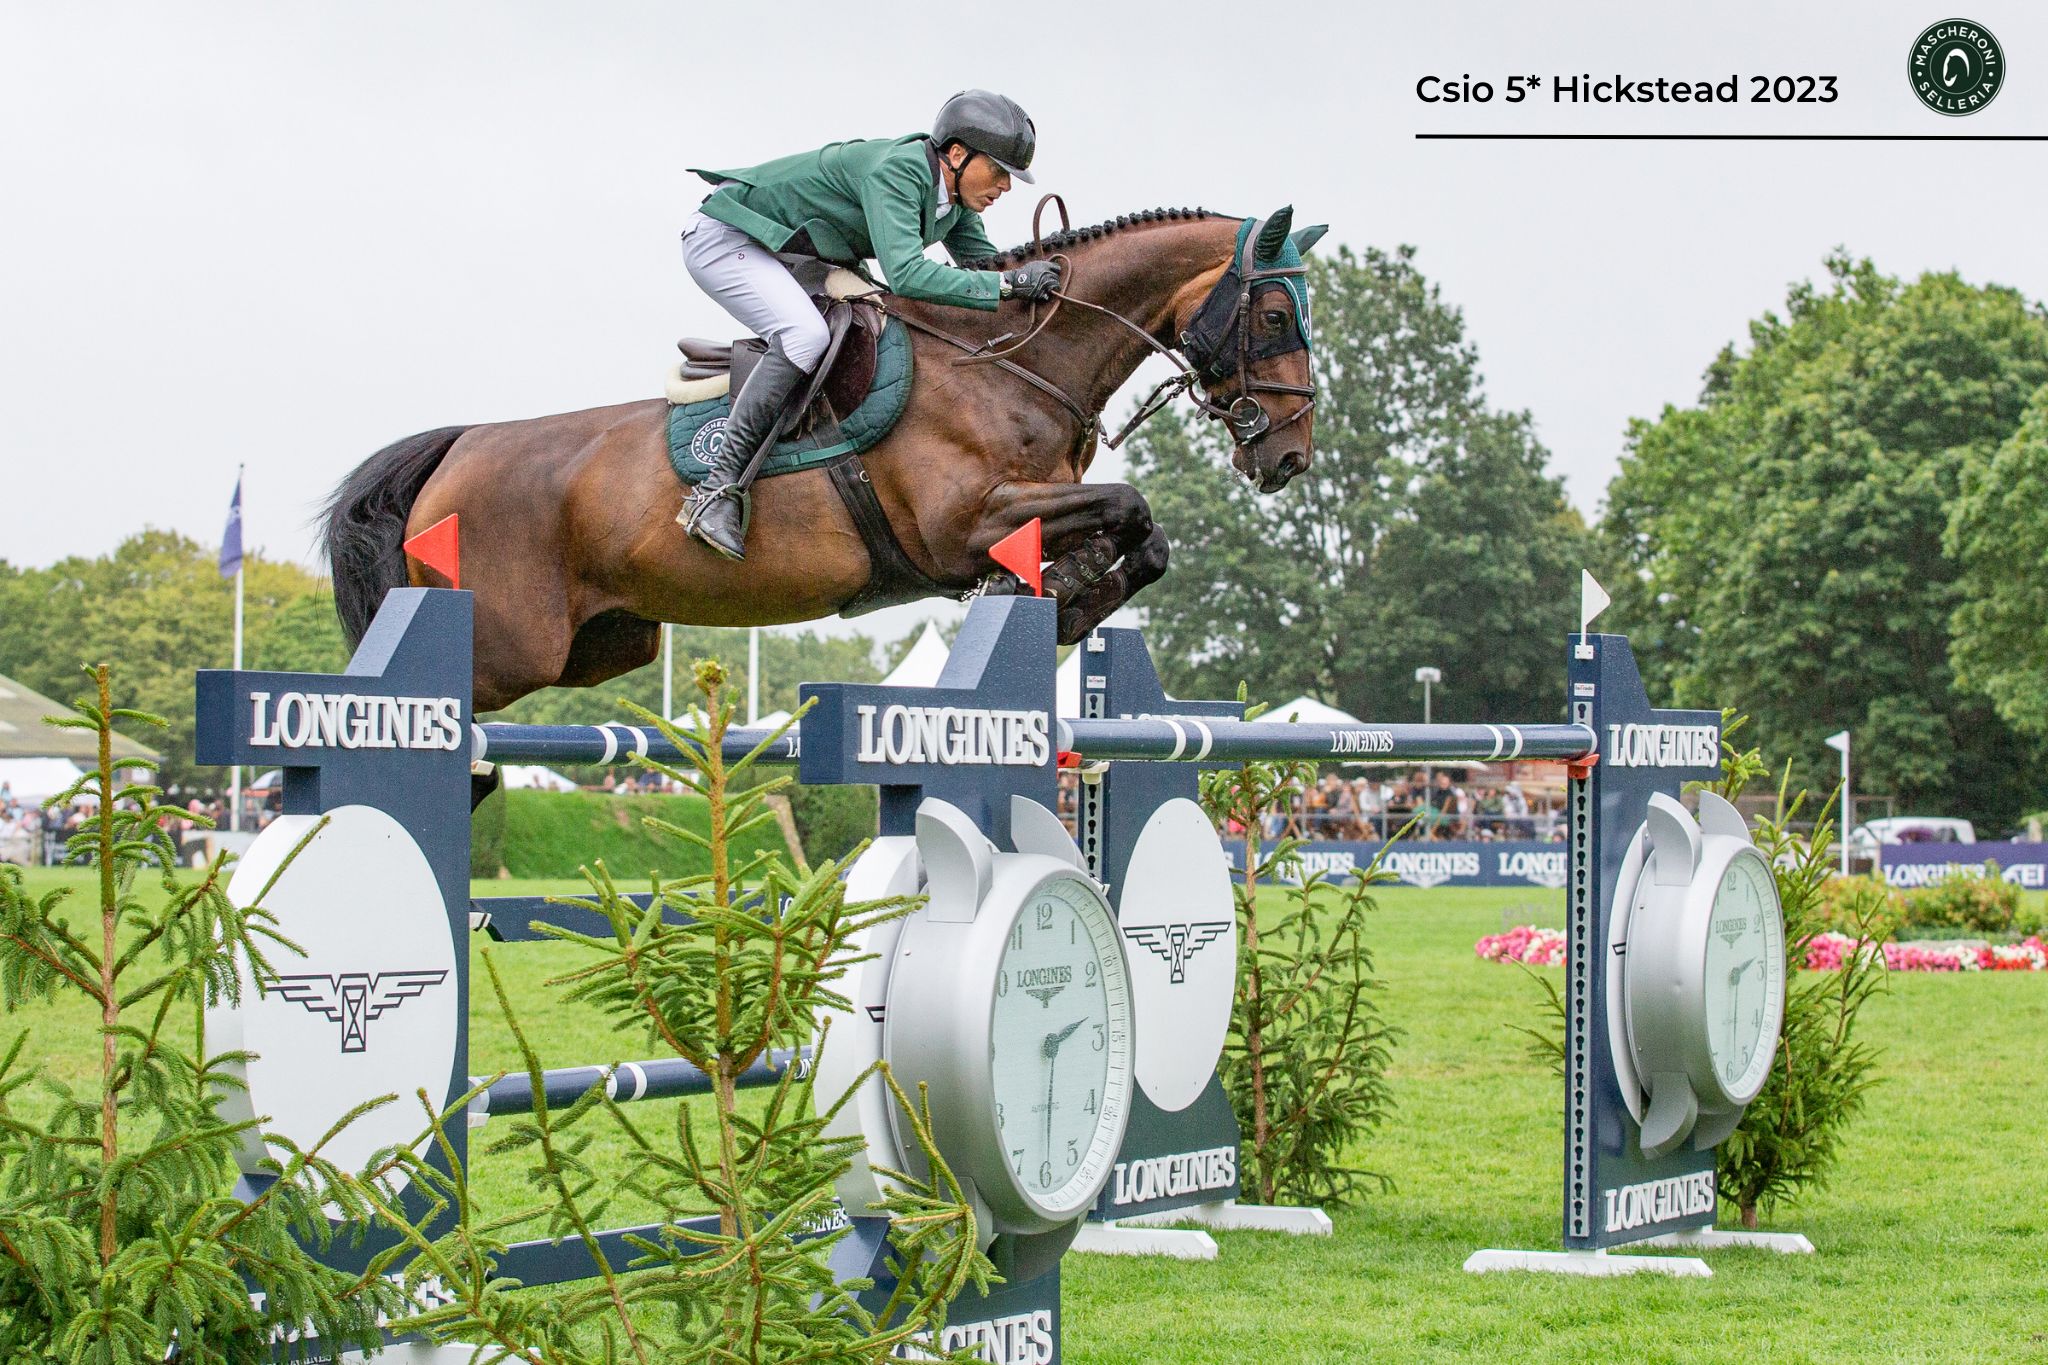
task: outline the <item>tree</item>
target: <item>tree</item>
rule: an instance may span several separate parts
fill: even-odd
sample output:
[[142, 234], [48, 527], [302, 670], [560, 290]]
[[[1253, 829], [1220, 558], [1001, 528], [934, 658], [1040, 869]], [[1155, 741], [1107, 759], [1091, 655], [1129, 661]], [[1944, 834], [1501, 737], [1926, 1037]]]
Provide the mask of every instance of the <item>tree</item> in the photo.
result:
[[2017, 431], [1987, 459], [1967, 458], [1944, 547], [1957, 564], [1960, 602], [1953, 617], [1950, 657], [1959, 685], [1985, 694], [2008, 725], [2035, 740], [2048, 739], [2048, 386], [2036, 392]]
[[1174, 543], [1172, 568], [1141, 600], [1155, 652], [1181, 695], [1232, 695], [1241, 679], [1264, 698], [1311, 692], [1363, 716], [1413, 717], [1421, 706], [1414, 668], [1431, 664], [1444, 670], [1438, 714], [1455, 719], [1551, 713], [1560, 705], [1555, 679], [1588, 541], [1524, 415], [1486, 409], [1473, 350], [1464, 340], [1461, 317], [1412, 266], [1413, 249], [1359, 256], [1341, 247], [1333, 258], [1309, 261], [1316, 314], [1315, 465], [1278, 494], [1265, 498], [1222, 476], [1229, 453], [1221, 432], [1164, 413], [1132, 440], [1131, 475]]
[[[218, 576], [216, 551], [175, 533], [147, 530], [129, 537], [107, 556], [66, 558], [47, 569], [0, 571], [0, 671], [63, 702], [81, 694], [80, 664], [96, 656], [121, 659], [124, 691], [139, 707], [166, 719], [167, 730], [145, 737], [166, 756], [162, 771], [167, 788], [221, 786], [223, 773], [192, 766], [194, 670], [232, 665], [233, 583]], [[333, 613], [324, 581], [294, 565], [251, 555], [245, 561], [245, 661], [252, 667], [328, 667], [344, 660], [337, 633], [323, 626]]]
[[1971, 287], [1954, 274], [1928, 275], [1907, 286], [1839, 253], [1827, 261], [1832, 287], [1794, 286], [1784, 320], [1770, 314], [1751, 325], [1749, 354], [1725, 350], [1710, 369], [1699, 406], [1634, 424], [1601, 528], [1617, 627], [1648, 638], [1646, 677], [1679, 704], [1738, 702], [1752, 717], [1761, 746], [1792, 757], [1794, 786], [1824, 787], [1835, 763], [1820, 741], [1839, 728], [1853, 731], [1866, 789], [1896, 793], [1907, 806], [1972, 814], [1995, 824], [2015, 817], [2040, 791], [2035, 749], [1998, 718], [1986, 697], [1960, 687], [1949, 663], [1949, 622], [1964, 594], [1942, 540], [1966, 464], [1984, 459], [2016, 429], [2028, 398], [2048, 377], [2048, 323], [2011, 289]]

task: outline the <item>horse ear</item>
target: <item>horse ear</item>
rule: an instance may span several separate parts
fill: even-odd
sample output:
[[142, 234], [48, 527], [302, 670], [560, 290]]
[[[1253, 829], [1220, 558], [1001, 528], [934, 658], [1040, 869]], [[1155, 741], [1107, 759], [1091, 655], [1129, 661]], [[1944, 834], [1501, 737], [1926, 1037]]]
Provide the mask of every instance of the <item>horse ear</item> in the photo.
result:
[[1328, 225], [1322, 224], [1304, 228], [1290, 235], [1296, 250], [1305, 257], [1312, 248], [1328, 231]]
[[1277, 259], [1291, 227], [1292, 206], [1284, 206], [1269, 217], [1260, 228], [1254, 254], [1256, 260], [1267, 262]]

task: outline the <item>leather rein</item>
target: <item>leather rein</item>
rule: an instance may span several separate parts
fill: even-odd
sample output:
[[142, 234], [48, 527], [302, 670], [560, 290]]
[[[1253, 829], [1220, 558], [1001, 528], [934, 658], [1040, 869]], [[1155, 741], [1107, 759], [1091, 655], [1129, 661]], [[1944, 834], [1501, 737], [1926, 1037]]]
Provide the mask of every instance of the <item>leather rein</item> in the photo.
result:
[[[1180, 371], [1156, 385], [1131, 418], [1106, 444], [1113, 451], [1146, 421], [1184, 393], [1199, 410], [1229, 426], [1236, 444], [1245, 447], [1308, 416], [1316, 403], [1315, 385], [1297, 385], [1257, 379], [1250, 373], [1250, 306], [1253, 295], [1264, 283], [1306, 274], [1306, 266], [1259, 266], [1255, 257], [1261, 222], [1248, 234], [1237, 262], [1238, 294], [1222, 332], [1235, 332], [1238, 341], [1234, 376], [1240, 393], [1226, 408], [1208, 398], [1200, 371], [1212, 365], [1215, 357], [1199, 358], [1193, 365], [1181, 354], [1194, 340], [1184, 331], [1177, 345], [1168, 346], [1134, 321], [1106, 307], [1078, 297], [1064, 287], [1052, 291], [1052, 304], [1040, 317], [1038, 300], [1031, 302], [1032, 324], [1022, 335], [1007, 333], [973, 343], [895, 308], [891, 295], [876, 295], [874, 303], [907, 326], [966, 353], [950, 362], [955, 365], [990, 363], [1060, 402], [1080, 428], [1076, 448], [1084, 448], [1101, 430], [1100, 414], [1091, 414], [1056, 384], [1008, 357], [1037, 337], [1067, 303], [1113, 320]], [[1041, 217], [1048, 203], [1058, 207], [1063, 232], [1070, 226], [1066, 206], [1058, 194], [1043, 195], [1033, 214], [1033, 248], [1042, 249]], [[1262, 393], [1298, 396], [1305, 400], [1277, 424], [1256, 395]], [[1047, 257], [1061, 264], [1063, 285], [1071, 286], [1075, 280], [1074, 262], [1062, 252]]]

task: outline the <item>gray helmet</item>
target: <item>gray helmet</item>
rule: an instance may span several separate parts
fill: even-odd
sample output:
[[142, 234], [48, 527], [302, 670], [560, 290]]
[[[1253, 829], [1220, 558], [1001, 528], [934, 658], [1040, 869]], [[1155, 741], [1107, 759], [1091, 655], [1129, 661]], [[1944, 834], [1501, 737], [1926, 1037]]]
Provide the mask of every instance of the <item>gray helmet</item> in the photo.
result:
[[1028, 184], [1036, 182], [1028, 170], [1035, 151], [1035, 126], [1022, 108], [1007, 97], [985, 90], [969, 89], [952, 96], [939, 111], [931, 133], [936, 145], [942, 148], [955, 140], [996, 162], [1014, 178]]

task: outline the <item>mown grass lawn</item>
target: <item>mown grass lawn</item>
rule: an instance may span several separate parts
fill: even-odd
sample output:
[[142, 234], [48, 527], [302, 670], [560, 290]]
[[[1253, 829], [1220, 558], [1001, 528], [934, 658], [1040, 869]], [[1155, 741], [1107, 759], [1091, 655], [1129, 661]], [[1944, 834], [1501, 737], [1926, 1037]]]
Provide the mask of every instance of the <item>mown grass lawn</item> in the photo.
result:
[[[1226, 1233], [1214, 1264], [1071, 1256], [1066, 1263], [1065, 1357], [1077, 1365], [1117, 1362], [1586, 1361], [2048, 1361], [2048, 978], [2036, 974], [1898, 975], [1867, 1014], [1868, 1035], [1883, 1048], [1882, 1079], [1829, 1187], [1765, 1219], [1768, 1227], [1806, 1232], [1820, 1254], [1714, 1253], [1712, 1281], [1463, 1274], [1463, 1259], [1477, 1247], [1545, 1248], [1559, 1245], [1561, 1087], [1508, 1027], [1530, 1019], [1535, 988], [1517, 969], [1476, 960], [1472, 941], [1513, 922], [1562, 923], [1557, 893], [1400, 889], [1384, 894], [1376, 937], [1389, 1017], [1406, 1031], [1396, 1054], [1397, 1120], [1353, 1159], [1394, 1179], [1394, 1192], [1338, 1212], [1330, 1240]], [[613, 1037], [589, 1014], [552, 1006], [542, 982], [568, 960], [547, 944], [493, 949], [547, 1065], [647, 1056], [642, 1040]], [[6, 1028], [31, 1027], [30, 1053], [59, 1074], [82, 1077], [93, 1048], [87, 1011], [32, 1006]], [[476, 1071], [518, 1065], [480, 972], [471, 1015]], [[479, 1193], [500, 1210], [530, 1196], [515, 1163], [482, 1161]], [[486, 895], [568, 887], [501, 882], [478, 885]], [[611, 1221], [630, 1221], [637, 1211], [621, 1204]]]

